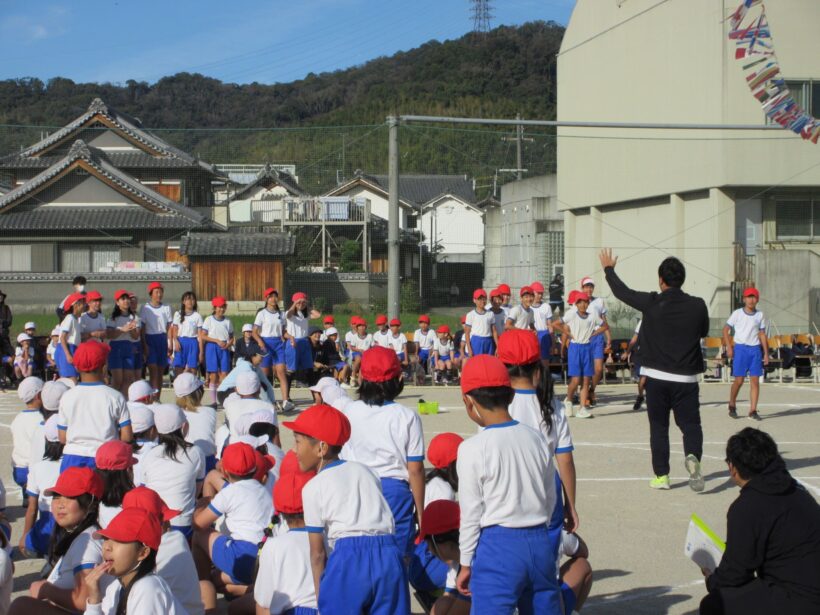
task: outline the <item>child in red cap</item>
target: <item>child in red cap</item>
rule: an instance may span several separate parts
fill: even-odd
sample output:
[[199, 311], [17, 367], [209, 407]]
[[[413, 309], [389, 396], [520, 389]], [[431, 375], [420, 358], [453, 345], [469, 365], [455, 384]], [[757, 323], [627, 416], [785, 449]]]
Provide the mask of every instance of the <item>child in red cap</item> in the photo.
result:
[[553, 330], [553, 312], [549, 302], [542, 301], [545, 291], [544, 285], [537, 281], [530, 284], [534, 294], [534, 300], [532, 305], [534, 320], [534, 324], [540, 347], [540, 355], [543, 368], [548, 368], [551, 355], [551, 351]]
[[534, 322], [535, 322], [534, 312], [532, 305], [534, 298], [534, 292], [532, 288], [528, 286], [524, 286], [519, 290], [520, 298], [520, 304], [510, 308], [507, 314], [505, 324], [505, 330], [515, 329], [534, 330], [535, 328]]
[[387, 315], [380, 314], [376, 316], [374, 323], [378, 329], [373, 334], [373, 344], [379, 346], [389, 348], [388, 339], [390, 332]]
[[475, 308], [469, 312], [464, 320], [464, 337], [465, 351], [468, 356], [477, 356], [483, 354], [494, 354], [498, 337], [495, 317], [491, 311], [487, 309], [487, 293], [482, 289], [477, 289], [473, 294], [473, 301]]
[[501, 292], [498, 288], [491, 290], [489, 294], [491, 304], [490, 311], [493, 315], [495, 332], [500, 337], [504, 331], [505, 327], [507, 312], [502, 305], [503, 300]]
[[111, 351], [108, 358], [108, 366], [112, 376], [111, 383], [112, 387], [120, 391], [123, 395], [127, 395], [128, 387], [134, 382], [141, 379], [141, 373], [137, 370], [135, 360], [134, 343], [140, 341], [141, 322], [132, 309], [129, 295], [126, 290], [117, 290], [114, 294], [115, 304], [110, 317], [106, 322], [108, 339], [111, 347]]
[[90, 340], [103, 341], [107, 338], [106, 318], [101, 314], [101, 306], [103, 298], [99, 291], [93, 290], [86, 294], [87, 311], [81, 315], [80, 320], [81, 340], [86, 341]]
[[469, 360], [462, 374], [461, 386], [468, 417], [485, 429], [459, 446], [457, 463], [461, 517], [459, 541], [461, 570], [458, 575], [457, 588], [463, 594], [472, 596], [474, 613], [513, 613], [517, 606], [520, 612], [556, 615], [562, 613], [555, 558], [547, 525], [556, 503], [555, 470], [547, 454], [547, 443], [541, 433], [512, 419], [508, 409], [515, 395], [506, 366], [498, 358], [484, 355]]
[[227, 302], [224, 297], [219, 296], [212, 298], [213, 313], [204, 320], [201, 332], [201, 339], [204, 344], [205, 358], [205, 364], [211, 396], [211, 404], [217, 404], [217, 387], [227, 375], [231, 368], [231, 348], [235, 341], [233, 325], [230, 319], [225, 316], [227, 308]]
[[[351, 436], [351, 424], [343, 413], [329, 406], [317, 405], [306, 409], [294, 422], [285, 422], [284, 426], [294, 431], [296, 454], [301, 471], [315, 470], [319, 473], [305, 485], [302, 492], [305, 525], [309, 536], [313, 576], [319, 611], [324, 615], [363, 613], [386, 615], [410, 615], [408, 584], [404, 561], [394, 536], [395, 528], [393, 518], [376, 474], [363, 464], [339, 459], [340, 451]], [[328, 559], [325, 545], [325, 537], [332, 550]]]
[[131, 445], [120, 440], [112, 440], [101, 445], [96, 454], [96, 469], [103, 480], [104, 490], [99, 509], [99, 527], [104, 529], [108, 524], [122, 509], [122, 501], [126, 493], [134, 488], [132, 467], [138, 461], [133, 455], [133, 449]]
[[374, 471], [380, 478], [383, 492], [395, 519], [397, 541], [404, 554], [409, 556], [412, 551], [415, 534], [415, 522], [423, 509], [424, 497], [424, 440], [421, 420], [417, 411], [394, 402], [403, 389], [403, 379], [401, 367], [394, 351], [376, 346], [365, 352], [362, 358], [362, 381], [359, 391], [359, 400], [346, 406], [343, 412], [352, 425], [352, 434], [342, 453], [342, 458], [362, 463]]
[[386, 337], [386, 347], [391, 348], [396, 354], [403, 368], [406, 368], [409, 364], [409, 360], [407, 352], [407, 339], [405, 335], [401, 330], [402, 323], [397, 317], [389, 321], [389, 331]]
[[185, 291], [181, 297], [179, 309], [174, 313], [172, 325], [169, 330], [171, 337], [174, 356], [173, 368], [176, 376], [184, 372], [198, 373], [200, 365], [205, 362], [204, 347], [200, 338], [200, 331], [205, 321], [198, 311], [198, 304], [196, 294], [192, 291]]
[[81, 335], [80, 318], [85, 309], [85, 295], [78, 292], [68, 296], [64, 301], [62, 307], [66, 315], [61, 322], [59, 340], [55, 354], [55, 361], [59, 375], [77, 381], [78, 373], [74, 366], [73, 357], [74, 352], [81, 342]]
[[435, 374], [434, 383], [438, 383], [449, 384], [453, 376], [452, 373], [453, 366], [452, 359], [455, 352], [450, 330], [449, 325], [440, 325], [436, 331], [436, 337], [433, 342], [432, 357], [436, 372]]
[[286, 348], [285, 333], [286, 322], [284, 312], [280, 311], [278, 291], [272, 287], [266, 289], [263, 293], [265, 304], [257, 313], [253, 325], [253, 337], [265, 353], [262, 359], [260, 366], [265, 376], [272, 382], [274, 373], [280, 384], [282, 404], [286, 403], [290, 396], [287, 374], [285, 352]]
[[351, 384], [356, 387], [360, 382], [360, 374], [362, 357], [363, 353], [372, 347], [374, 343], [372, 334], [367, 333], [367, 323], [365, 319], [361, 318], [357, 318], [355, 325], [355, 334], [351, 339], [349, 346], [351, 354]]
[[143, 354], [149, 373], [149, 380], [154, 390], [161, 390], [164, 371], [169, 366], [169, 359], [172, 353], [171, 337], [169, 331], [173, 320], [172, 307], [163, 303], [164, 288], [161, 282], [150, 282], [147, 288], [149, 302], [143, 305], [139, 311], [143, 348]]
[[426, 315], [420, 315], [418, 319], [419, 328], [414, 331], [413, 340], [416, 346], [419, 362], [426, 372], [427, 369], [436, 335], [430, 328], [430, 318]]
[[453, 615], [468, 615], [471, 611], [471, 598], [460, 593], [456, 585], [460, 559], [459, 542], [460, 510], [458, 503], [448, 500], [434, 500], [426, 505], [422, 518], [423, 531], [420, 537], [428, 552], [434, 554], [435, 561], [443, 567], [445, 578], [441, 586], [445, 592], [437, 598], [432, 597], [431, 611]]
[[[768, 343], [766, 335], [766, 322], [762, 313], [756, 307], [759, 300], [759, 291], [751, 286], [743, 291], [743, 307], [736, 310], [731, 314], [723, 329], [723, 341], [727, 351], [727, 355], [732, 361], [732, 370], [733, 382], [730, 389], [729, 414], [730, 418], [737, 418], [736, 404], [738, 394], [747, 375], [750, 382], [750, 406], [748, 418], [754, 421], [761, 421], [760, 415], [757, 410], [760, 388], [760, 380], [764, 373], [764, 367], [769, 364]], [[730, 341], [730, 333], [734, 335]]]
[[292, 303], [285, 316], [286, 320], [286, 332], [285, 357], [287, 370], [291, 376], [301, 371], [302, 380], [307, 381], [306, 373], [313, 370], [313, 360], [310, 342], [308, 338], [309, 328], [309, 320], [321, 318], [321, 313], [316, 310], [309, 308], [307, 293], [297, 292], [292, 295]]
[[60, 441], [65, 444], [60, 470], [75, 466], [94, 467], [97, 449], [106, 442], [118, 438], [125, 442], [131, 442], [133, 436], [130, 417], [125, 398], [118, 392], [104, 384], [104, 375], [109, 349], [107, 345], [94, 341], [88, 341], [79, 345], [74, 353], [73, 362], [80, 374], [80, 384], [68, 391], [61, 398], [58, 415], [59, 419]]

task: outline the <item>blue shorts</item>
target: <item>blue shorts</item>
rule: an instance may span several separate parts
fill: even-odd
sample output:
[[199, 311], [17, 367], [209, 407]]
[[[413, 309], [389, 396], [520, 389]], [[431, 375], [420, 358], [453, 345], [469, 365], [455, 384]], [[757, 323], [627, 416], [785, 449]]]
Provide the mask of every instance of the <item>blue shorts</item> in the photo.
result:
[[[42, 556], [48, 555], [48, 552], [50, 539], [54, 525], [54, 519], [51, 513], [47, 511], [38, 511], [39, 515], [32, 528], [26, 536], [25, 541], [26, 549], [37, 553]], [[34, 494], [28, 493], [29, 496], [34, 496]]]
[[735, 344], [734, 349], [734, 356], [732, 364], [732, 377], [743, 377], [747, 376], [754, 377], [759, 377], [763, 376], [763, 360], [762, 347], [759, 345], [751, 346], [740, 344]]
[[199, 342], [198, 338], [192, 337], [180, 337], [178, 340], [181, 350], [174, 353], [174, 367], [182, 369], [186, 368], [191, 369], [196, 369], [199, 365]]
[[145, 339], [148, 349], [148, 356], [146, 362], [147, 365], [155, 365], [163, 368], [168, 366], [168, 338], [166, 334], [146, 334]]
[[275, 365], [285, 364], [285, 347], [286, 341], [276, 337], [263, 337], [262, 339], [267, 349], [267, 354], [262, 360], [260, 366], [264, 368], [269, 368]]
[[282, 611], [281, 615], [319, 615], [319, 610], [310, 607], [298, 606]]
[[594, 374], [594, 366], [592, 354], [591, 344], [579, 344], [574, 342], [570, 342], [568, 352], [568, 375], [571, 377], [592, 377]]
[[217, 460], [215, 455], [207, 455], [205, 458], [205, 468], [206, 474], [212, 470], [216, 468]]
[[61, 473], [71, 467], [87, 467], [92, 469], [96, 469], [95, 457], [82, 456], [80, 455], [64, 454], [61, 459], [60, 470]]
[[134, 370], [135, 355], [133, 342], [129, 341], [112, 341], [110, 344], [111, 350], [108, 357], [108, 366], [110, 370], [119, 369]]
[[551, 548], [548, 530], [545, 524], [528, 528], [505, 528], [498, 525], [482, 528], [473, 561], [470, 588], [472, 595], [472, 607], [471, 614], [490, 615], [513, 613], [517, 606], [520, 615], [561, 614], [561, 595], [556, 569], [557, 563]]
[[[62, 344], [57, 344], [54, 357], [58, 373], [59, 373], [60, 377], [72, 377], [76, 378], [79, 374], [72, 364], [70, 364], [64, 352]], [[76, 349], [76, 345], [72, 344], [68, 344], [68, 347], [73, 357], [73, 355]]]
[[29, 467], [19, 467], [13, 466], [13, 480], [24, 492], [26, 487], [29, 470]]
[[419, 349], [418, 354], [419, 359], [420, 363], [426, 366], [429, 360], [430, 356], [430, 349]]
[[361, 359], [362, 355], [362, 353], [358, 351], [352, 351], [350, 356], [352, 360], [359, 359]]
[[143, 347], [141, 342], [132, 342], [134, 356], [133, 361], [135, 371], [136, 370], [142, 370], [144, 363]]
[[241, 540], [235, 540], [223, 535], [217, 538], [212, 545], [211, 558], [214, 565], [221, 571], [228, 575], [235, 584], [248, 585], [252, 583], [259, 548], [256, 544]]
[[288, 339], [285, 345], [285, 355], [287, 370], [293, 372], [304, 370], [313, 370], [313, 358], [309, 338], [300, 338], [294, 340], [296, 345], [292, 345]]
[[562, 582], [560, 589], [564, 605], [564, 615], [572, 615], [575, 606], [577, 602], [577, 597], [572, 589], [567, 584]]
[[347, 366], [347, 362], [342, 361], [335, 363], [335, 369], [340, 372]]
[[210, 342], [205, 343], [205, 354], [206, 372], [211, 373], [223, 372], [225, 373], [229, 372], [231, 367], [231, 355], [230, 350], [220, 348], [216, 343]]
[[434, 592], [445, 588], [447, 575], [449, 571], [449, 567], [431, 552], [425, 540], [416, 545], [409, 566], [409, 581], [415, 590], [425, 592]]
[[451, 359], [450, 355], [439, 355], [438, 360], [443, 362], [450, 361]]
[[324, 573], [321, 577], [318, 608], [322, 615], [343, 615], [365, 613], [372, 615], [405, 615], [410, 613], [410, 601], [406, 570], [401, 553], [392, 535], [346, 537], [338, 539], [328, 559]]
[[404, 361], [405, 357], [405, 353], [403, 352], [399, 352], [395, 354], [397, 354], [397, 358], [398, 358], [400, 362]]
[[170, 525], [170, 529], [177, 531], [183, 534], [190, 543], [193, 534], [193, 529], [191, 525], [180, 526], [178, 525]]
[[593, 360], [604, 360], [605, 336], [602, 334], [592, 337], [589, 344], [591, 348], [592, 356]]
[[413, 497], [408, 482], [402, 480], [390, 478], [381, 478], [382, 489], [383, 495], [389, 506], [393, 515], [395, 523], [395, 534], [396, 542], [403, 555], [410, 555], [414, 549], [415, 531], [415, 509]]
[[552, 336], [549, 330], [544, 330], [542, 331], [537, 331], [537, 337], [539, 342], [540, 354], [540, 359], [545, 360], [551, 358]]
[[487, 337], [472, 335], [470, 337], [470, 343], [472, 351], [471, 356], [486, 355], [495, 355], [495, 344], [492, 337]]

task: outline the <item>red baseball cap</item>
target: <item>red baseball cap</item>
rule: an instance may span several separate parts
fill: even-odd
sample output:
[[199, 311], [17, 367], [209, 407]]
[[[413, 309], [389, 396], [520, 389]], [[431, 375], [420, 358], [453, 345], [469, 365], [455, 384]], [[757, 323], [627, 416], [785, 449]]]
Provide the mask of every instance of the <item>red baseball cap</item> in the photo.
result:
[[97, 370], [105, 365], [111, 348], [106, 344], [95, 341], [87, 341], [80, 344], [76, 349], [73, 355], [74, 367], [81, 372], [92, 372]]
[[545, 288], [540, 282], [536, 281], [529, 285], [532, 290], [536, 293], [545, 293]]
[[490, 355], [480, 355], [471, 358], [466, 364], [462, 371], [461, 384], [461, 389], [463, 394], [467, 394], [474, 389], [485, 387], [496, 387], [505, 386], [509, 387], [511, 384], [510, 378], [506, 367], [502, 361], [495, 357]]
[[351, 432], [351, 425], [346, 416], [333, 407], [324, 404], [320, 404], [309, 407], [299, 415], [295, 421], [283, 422], [283, 426], [295, 432], [323, 441], [332, 446], [342, 446], [349, 440]]
[[533, 331], [520, 329], [510, 329], [498, 338], [498, 347], [497, 356], [505, 365], [526, 365], [540, 361], [540, 349], [537, 337]]
[[111, 440], [102, 444], [98, 449], [95, 456], [96, 468], [103, 470], [124, 470], [138, 463], [138, 459], [133, 456], [133, 448], [128, 444], [120, 440]]
[[527, 294], [534, 295], [534, 292], [531, 286], [525, 286], [521, 288], [519, 293], [520, 297], [522, 297]]
[[[290, 449], [285, 455], [280, 465], [280, 477], [290, 473], [301, 472], [296, 455], [294, 450]], [[316, 475], [316, 471], [310, 471], [309, 474]]]
[[579, 291], [575, 290], [571, 290], [569, 294], [567, 300], [567, 301], [570, 305], [574, 305], [575, 301], [575, 299], [577, 296]]
[[254, 477], [258, 482], [263, 482], [265, 477], [268, 473], [275, 465], [276, 461], [275, 458], [269, 455], [264, 455], [257, 450], [254, 450], [256, 461], [256, 471]]
[[274, 486], [273, 497], [277, 513], [295, 514], [303, 512], [302, 499], [302, 490], [306, 483], [316, 475], [316, 471], [302, 472], [299, 468], [295, 453], [290, 450], [283, 460], [280, 475]]
[[494, 288], [496, 289], [491, 290], [489, 294], [490, 298], [499, 297], [503, 294], [502, 293], [499, 288]]
[[441, 433], [432, 438], [429, 444], [427, 452], [428, 460], [432, 463], [434, 467], [441, 469], [445, 468], [457, 459], [457, 453], [459, 445], [463, 442], [463, 438], [456, 433]]
[[353, 322], [354, 326], [358, 327], [359, 326], [367, 326], [367, 321], [362, 317], [356, 317], [354, 321]]
[[155, 282], [152, 282], [148, 285], [147, 290], [148, 294], [150, 295], [153, 290], [158, 289], [163, 289], [164, 291], [164, 287], [160, 282], [156, 281], [153, 281]]
[[73, 293], [64, 300], [63, 305], [63, 310], [66, 312], [70, 311], [74, 304], [80, 301], [85, 301], [85, 295], [81, 293]]
[[248, 444], [241, 442], [236, 442], [229, 445], [224, 449], [221, 460], [223, 470], [228, 473], [238, 476], [244, 476], [256, 470], [257, 461], [254, 449]]
[[753, 296], [759, 299], [759, 290], [753, 287], [748, 287], [750, 288], [746, 288], [743, 292], [743, 296], [744, 298], [746, 297]]
[[139, 542], [154, 550], [158, 550], [161, 542], [162, 531], [158, 517], [140, 508], [126, 508], [115, 516], [104, 529], [94, 532], [94, 538], [104, 537], [119, 542]]
[[86, 295], [86, 301], [102, 300], [103, 298], [100, 292], [96, 290], [91, 290], [93, 291], [89, 291]]
[[460, 319], [461, 325], [466, 324], [466, 315], [462, 315]]
[[303, 292], [297, 292], [292, 295], [292, 303], [296, 303], [298, 301], [303, 300], [307, 300], [308, 298], [307, 294]]
[[398, 377], [401, 373], [401, 366], [396, 353], [392, 349], [379, 346], [375, 346], [363, 352], [361, 360], [361, 374], [363, 379], [372, 382], [384, 382]]
[[114, 300], [116, 301], [125, 296], [130, 298], [131, 292], [130, 294], [128, 290], [121, 289], [116, 291], [115, 292], [113, 296]]
[[397, 318], [395, 318], [391, 320], [389, 324], [391, 327], [394, 326], [401, 326], [401, 321]]
[[511, 290], [509, 286], [510, 285], [504, 284], [503, 283], [498, 286], [498, 289], [502, 295], [511, 295]]
[[460, 528], [460, 507], [458, 503], [450, 500], [435, 500], [426, 506], [422, 515], [422, 525], [421, 538], [423, 539], [429, 536], [443, 534]]
[[574, 301], [571, 302], [573, 305], [582, 300], [589, 302], [590, 298], [588, 294], [583, 292], [577, 291], [575, 296]]
[[270, 288], [265, 289], [263, 293], [263, 298], [266, 298], [273, 294], [274, 294], [278, 295], [278, 291], [274, 288], [272, 287], [268, 287]]
[[451, 333], [450, 329], [448, 325], [440, 325], [437, 329], [437, 333], [444, 333], [449, 334]]
[[378, 325], [388, 324], [388, 319], [386, 315], [378, 315], [375, 320], [375, 324]]
[[487, 298], [487, 294], [485, 290], [483, 289], [476, 289], [473, 294], [473, 300], [477, 299], [481, 297]]
[[95, 471], [87, 467], [69, 467], [60, 474], [54, 486], [45, 490], [44, 495], [49, 496], [58, 495], [68, 497], [77, 497], [84, 494], [89, 494], [98, 499], [102, 498], [104, 487], [102, 479]]
[[333, 316], [332, 315], [328, 315], [324, 317], [323, 322], [323, 323], [328, 324], [335, 324], [335, 320]]
[[154, 491], [144, 486], [138, 486], [126, 493], [123, 498], [122, 503], [122, 509], [136, 508], [144, 510], [163, 521], [167, 521], [179, 515], [181, 511], [169, 508], [158, 494]]
[[227, 305], [227, 303], [226, 299], [222, 296], [217, 296], [213, 298], [212, 297], [211, 303], [213, 307], [223, 307]]
[[430, 322], [430, 317], [427, 315], [420, 315], [418, 318], [418, 322], [423, 322], [429, 324]]

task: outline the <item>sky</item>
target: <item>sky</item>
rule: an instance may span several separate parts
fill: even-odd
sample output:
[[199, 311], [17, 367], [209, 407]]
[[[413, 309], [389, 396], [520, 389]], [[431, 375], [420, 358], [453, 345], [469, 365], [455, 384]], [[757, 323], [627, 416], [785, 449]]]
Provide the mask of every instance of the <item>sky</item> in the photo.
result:
[[[44, 81], [57, 76], [80, 82], [104, 82], [123, 83], [130, 79], [152, 83], [164, 76], [184, 71], [201, 73], [229, 83], [286, 83], [308, 75], [357, 65], [374, 58], [413, 48], [433, 39], [441, 41], [459, 37], [473, 29], [469, 0], [196, 0], [84, 0], [30, 1], [0, 0], [0, 79], [35, 77]], [[493, 0], [491, 26], [516, 25], [535, 20], [551, 20], [566, 25], [575, 0]]]

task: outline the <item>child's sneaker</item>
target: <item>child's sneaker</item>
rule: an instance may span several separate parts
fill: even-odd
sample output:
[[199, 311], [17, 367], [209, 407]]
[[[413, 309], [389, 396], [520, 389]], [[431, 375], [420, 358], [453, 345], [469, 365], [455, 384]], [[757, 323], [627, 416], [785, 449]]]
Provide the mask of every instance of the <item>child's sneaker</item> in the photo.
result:
[[747, 418], [752, 421], [758, 422], [763, 420], [759, 413], [756, 410], [749, 413]]
[[689, 485], [692, 490], [696, 492], [702, 492], [705, 486], [705, 482], [701, 472], [701, 465], [697, 458], [692, 454], [688, 454], [685, 459], [685, 466], [686, 470], [689, 474]]
[[738, 418], [737, 412], [735, 406], [729, 405], [728, 416], [731, 418]]
[[661, 490], [670, 490], [670, 484], [668, 474], [663, 476], [657, 476], [651, 480], [649, 485], [652, 489]]
[[585, 419], [589, 418], [593, 418], [593, 413], [586, 407], [581, 407], [575, 414], [576, 419], [577, 418]]
[[566, 417], [572, 417], [574, 413], [573, 412], [573, 402], [568, 399], [564, 401], [564, 409]]

